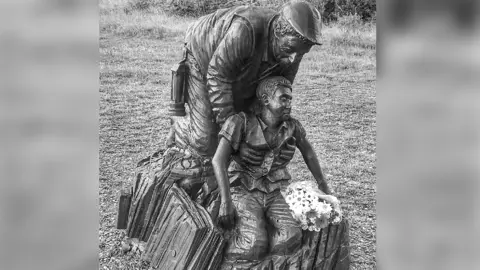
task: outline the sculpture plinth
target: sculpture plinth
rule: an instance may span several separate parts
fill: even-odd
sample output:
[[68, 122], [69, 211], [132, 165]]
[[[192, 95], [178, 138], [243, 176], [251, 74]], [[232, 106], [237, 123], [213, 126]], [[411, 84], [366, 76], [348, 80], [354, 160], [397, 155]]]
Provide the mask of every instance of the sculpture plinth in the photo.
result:
[[[151, 268], [164, 269], [184, 269], [207, 270], [226, 269], [220, 268], [226, 241], [230, 234], [222, 229], [215, 226], [212, 215], [218, 215], [218, 193], [213, 193], [205, 199], [201, 196], [196, 196], [196, 202], [183, 188], [179, 188], [177, 183], [182, 182], [186, 175], [199, 177], [202, 173], [200, 169], [194, 167], [183, 171], [174, 169], [185, 164], [185, 151], [181, 152], [175, 147], [155, 153], [139, 162], [137, 168], [132, 187], [124, 189], [121, 196], [132, 203], [125, 208], [125, 202], [119, 201], [119, 219], [128, 214], [128, 223], [127, 236], [131, 238], [137, 238], [141, 241], [146, 242], [146, 249], [141, 259], [150, 262]], [[350, 265], [349, 244], [349, 224], [346, 218], [338, 225], [331, 225], [319, 232], [303, 231], [302, 242], [302, 247], [295, 256], [299, 256], [301, 263], [284, 269], [313, 270], [348, 270]], [[262, 262], [253, 267], [249, 266], [243, 269], [278, 269], [273, 267], [275, 258], [268, 255]], [[241, 269], [242, 263], [238, 262], [235, 269]], [[153, 211], [148, 212], [149, 208], [153, 209], [157, 208], [157, 214]], [[117, 229], [126, 229], [127, 226], [121, 226]], [[197, 202], [204, 201], [204, 206]]]

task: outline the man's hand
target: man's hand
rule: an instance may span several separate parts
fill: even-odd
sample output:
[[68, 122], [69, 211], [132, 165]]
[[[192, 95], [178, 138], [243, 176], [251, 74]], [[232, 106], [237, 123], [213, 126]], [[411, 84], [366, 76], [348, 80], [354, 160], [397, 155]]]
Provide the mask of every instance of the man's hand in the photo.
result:
[[224, 228], [229, 230], [233, 228], [235, 224], [236, 215], [235, 214], [235, 209], [231, 201], [230, 202], [226, 202], [222, 201], [220, 207], [219, 211], [218, 220], [219, 224]]
[[264, 154], [261, 152], [256, 151], [250, 148], [245, 144], [240, 144], [239, 150], [240, 156], [242, 160], [242, 163], [255, 166], [260, 166], [262, 163], [264, 159]]

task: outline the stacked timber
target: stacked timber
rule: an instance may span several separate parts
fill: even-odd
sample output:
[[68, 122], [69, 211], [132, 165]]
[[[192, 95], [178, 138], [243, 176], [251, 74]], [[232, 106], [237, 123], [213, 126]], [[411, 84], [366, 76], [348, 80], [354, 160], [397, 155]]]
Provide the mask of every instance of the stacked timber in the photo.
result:
[[344, 218], [340, 224], [334, 225], [331, 224], [319, 232], [311, 231], [304, 231], [302, 241], [302, 263], [300, 269], [303, 270], [346, 270], [350, 269], [350, 249], [349, 224], [348, 220]]
[[155, 268], [170, 269], [217, 269], [221, 262], [222, 258], [222, 252], [225, 242], [221, 232], [216, 227], [207, 211], [200, 205], [192, 200], [184, 190], [173, 184], [166, 193], [157, 221], [147, 243], [147, 247], [142, 259], [149, 262], [151, 267]]

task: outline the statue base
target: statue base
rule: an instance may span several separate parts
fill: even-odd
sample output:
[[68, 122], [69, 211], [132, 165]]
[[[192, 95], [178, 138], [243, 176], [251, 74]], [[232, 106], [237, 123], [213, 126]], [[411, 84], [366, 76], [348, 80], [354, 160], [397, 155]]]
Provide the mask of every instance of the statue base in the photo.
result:
[[242, 269], [242, 262], [236, 262], [230, 265], [223, 261], [223, 249], [227, 237], [221, 228], [217, 228], [215, 220], [218, 213], [218, 194], [201, 194], [202, 184], [210, 179], [212, 172], [202, 164], [193, 162], [192, 157], [175, 148], [167, 148], [139, 162], [132, 187], [124, 189], [120, 196], [117, 229], [126, 229], [128, 238], [136, 238], [146, 243], [146, 249], [141, 258], [150, 263], [151, 268], [166, 269], [192, 269], [196, 270], [239, 269], [275, 270], [280, 269], [317, 270], [348, 270], [350, 265], [349, 224], [345, 217], [339, 225], [330, 225], [319, 232], [303, 231], [301, 250], [291, 256], [296, 256], [299, 260], [282, 260], [286, 261], [298, 261], [294, 263], [286, 263], [278, 264], [276, 256], [268, 256], [255, 265], [250, 264]]

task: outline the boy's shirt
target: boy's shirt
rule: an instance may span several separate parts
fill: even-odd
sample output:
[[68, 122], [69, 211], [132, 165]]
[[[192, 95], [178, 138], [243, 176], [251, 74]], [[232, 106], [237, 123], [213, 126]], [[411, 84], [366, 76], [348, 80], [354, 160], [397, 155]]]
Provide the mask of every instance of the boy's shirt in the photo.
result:
[[[243, 112], [228, 117], [219, 134], [219, 138], [224, 137], [230, 144], [233, 150], [232, 159], [228, 171], [231, 186], [235, 186], [242, 184], [250, 191], [256, 189], [268, 193], [281, 188], [286, 185], [291, 176], [286, 168], [291, 159], [284, 159], [279, 156], [280, 150], [285, 149], [287, 144], [294, 147], [296, 146], [296, 141], [305, 138], [306, 134], [304, 129], [298, 120], [292, 118], [283, 122], [278, 131], [277, 136], [268, 143], [265, 138], [264, 132], [268, 127], [260, 118], [253, 114], [246, 114]], [[238, 150], [241, 146], [250, 148], [258, 152], [261, 152], [264, 156], [261, 166], [254, 166], [250, 164], [243, 164], [241, 154]]]

